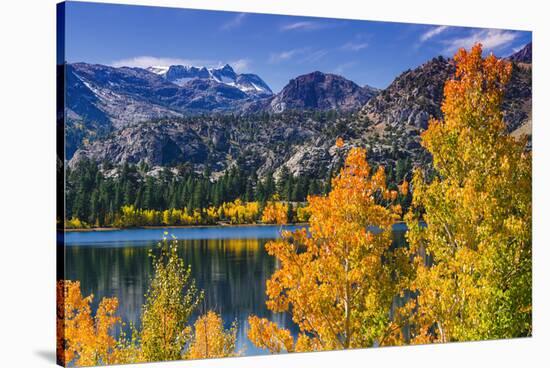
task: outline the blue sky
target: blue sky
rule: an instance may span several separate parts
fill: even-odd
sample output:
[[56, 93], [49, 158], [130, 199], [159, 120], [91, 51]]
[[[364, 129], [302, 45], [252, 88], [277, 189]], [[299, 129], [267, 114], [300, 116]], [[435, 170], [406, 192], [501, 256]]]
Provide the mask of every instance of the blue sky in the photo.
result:
[[531, 32], [506, 30], [350, 20], [194, 10], [155, 7], [69, 2], [66, 8], [66, 58], [69, 63], [79, 61], [117, 66], [146, 66], [182, 64], [213, 67], [229, 63], [239, 72], [258, 73], [276, 93], [292, 78], [315, 70], [342, 75], [358, 84], [384, 88], [401, 72], [413, 68], [438, 55], [450, 56], [460, 47], [469, 47], [475, 42], [483, 42], [485, 51], [491, 51], [500, 56], [507, 56], [531, 41]]

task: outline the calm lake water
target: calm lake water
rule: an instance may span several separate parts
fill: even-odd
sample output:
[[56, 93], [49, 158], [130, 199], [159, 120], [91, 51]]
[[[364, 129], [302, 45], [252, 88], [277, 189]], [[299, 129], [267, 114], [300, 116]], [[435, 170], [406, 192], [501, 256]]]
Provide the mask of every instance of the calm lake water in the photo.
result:
[[[138, 326], [140, 313], [153, 271], [148, 252], [150, 248], [155, 248], [165, 231], [178, 238], [180, 255], [191, 268], [198, 287], [205, 292], [205, 308], [220, 312], [227, 327], [236, 319], [238, 326], [237, 348], [247, 355], [263, 354], [268, 353], [253, 346], [246, 337], [248, 328], [247, 317], [252, 314], [268, 318], [282, 327], [290, 329], [295, 336], [299, 332], [288, 314], [274, 314], [265, 307], [265, 285], [277, 266], [276, 260], [265, 252], [265, 243], [280, 236], [281, 226], [239, 226], [235, 227], [214, 227], [147, 229], [136, 229], [94, 232], [69, 232], [65, 238], [65, 259], [66, 279], [80, 281], [83, 295], [94, 294], [93, 308], [94, 313], [101, 298], [116, 296], [119, 301], [119, 315], [126, 324], [132, 323]], [[396, 244], [403, 243], [404, 225], [395, 225], [394, 230]], [[293, 230], [298, 226], [285, 226], [284, 229]]]

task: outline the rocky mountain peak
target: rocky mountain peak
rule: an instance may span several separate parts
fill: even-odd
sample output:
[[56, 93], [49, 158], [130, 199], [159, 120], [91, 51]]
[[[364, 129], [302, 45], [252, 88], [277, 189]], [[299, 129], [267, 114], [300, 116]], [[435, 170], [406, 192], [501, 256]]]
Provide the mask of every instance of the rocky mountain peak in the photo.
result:
[[385, 123], [391, 125], [405, 124], [419, 128], [425, 129], [430, 117], [441, 117], [440, 105], [443, 99], [443, 87], [446, 80], [453, 76], [454, 70], [454, 64], [448, 59], [441, 56], [434, 58], [415, 69], [405, 71], [400, 75], [384, 90], [366, 104], [360, 113], [375, 123]]
[[171, 65], [163, 75], [166, 80], [173, 82], [180, 85], [189, 80], [195, 78], [209, 78], [209, 71], [204, 67], [200, 67], [181, 65]]
[[[442, 118], [441, 106], [445, 82], [454, 76], [455, 66], [452, 60], [439, 56], [414, 69], [406, 71], [397, 77], [388, 87], [366, 103], [361, 112], [362, 117], [371, 121], [375, 124], [384, 124], [394, 126], [402, 125], [422, 129], [427, 128], [428, 122], [431, 117]], [[507, 86], [503, 103], [503, 115], [509, 131], [513, 131], [522, 125], [529, 118], [531, 109], [531, 73], [529, 65], [515, 62], [519, 59], [527, 60], [528, 51], [530, 47], [526, 46], [523, 50], [518, 53], [514, 54], [514, 66], [511, 79]]]
[[528, 63], [532, 63], [532, 43], [530, 42], [518, 51], [508, 57], [509, 60], [516, 62]]
[[248, 95], [255, 97], [265, 97], [273, 94], [269, 86], [256, 74], [237, 74], [231, 65], [226, 64], [221, 67], [216, 68], [212, 68], [183, 65], [172, 65], [168, 67], [149, 67], [147, 70], [160, 76], [166, 80], [179, 86], [183, 87], [189, 82], [196, 79], [210, 80], [220, 84], [224, 84], [238, 89]]
[[372, 89], [361, 87], [355, 83], [339, 75], [325, 73], [318, 71], [314, 71], [291, 80], [271, 102], [271, 107], [274, 112], [281, 112], [287, 109], [326, 110], [338, 109], [344, 111], [350, 111], [358, 108], [371, 98], [375, 93]]
[[222, 71], [230, 73], [235, 73], [234, 69], [228, 64], [226, 63], [221, 69]]

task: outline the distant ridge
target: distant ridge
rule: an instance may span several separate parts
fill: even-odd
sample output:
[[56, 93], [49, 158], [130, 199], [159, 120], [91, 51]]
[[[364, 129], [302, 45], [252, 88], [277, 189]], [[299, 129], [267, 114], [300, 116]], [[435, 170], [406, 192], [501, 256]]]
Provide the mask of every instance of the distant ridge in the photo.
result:
[[271, 96], [273, 93], [269, 86], [258, 76], [254, 74], [237, 74], [229, 64], [225, 64], [222, 68], [211, 68], [181, 65], [172, 65], [168, 67], [162, 67], [156, 66], [148, 67], [147, 70], [161, 76], [167, 80], [180, 86], [184, 86], [188, 82], [195, 79], [206, 79], [214, 81], [218, 83], [224, 84], [235, 87], [248, 94], [252, 94], [262, 96]]
[[532, 63], [532, 44], [531, 42], [527, 44], [521, 49], [508, 57], [509, 60], [516, 62], [528, 63]]

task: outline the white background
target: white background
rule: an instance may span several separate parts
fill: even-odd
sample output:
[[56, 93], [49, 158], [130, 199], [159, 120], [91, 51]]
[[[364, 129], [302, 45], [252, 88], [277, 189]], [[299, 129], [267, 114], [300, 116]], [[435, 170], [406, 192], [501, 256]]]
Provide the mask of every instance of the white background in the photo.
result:
[[[55, 26], [55, 0], [17, 1], [2, 0], [0, 15], [0, 230], [2, 234], [0, 238], [0, 367], [54, 367], [55, 331]], [[310, 367], [376, 366], [439, 367], [507, 367], [550, 366], [547, 361], [550, 348], [549, 258], [549, 201], [550, 139], [549, 88], [550, 50], [548, 9], [545, 1], [465, 0], [446, 1], [442, 0], [375, 1], [357, 0], [318, 1], [310, 0], [199, 0], [116, 1], [109, 2], [317, 16], [360, 19], [533, 30], [534, 58], [533, 104], [534, 190], [534, 337], [516, 340], [360, 350], [353, 351], [238, 358], [217, 360], [150, 364], [146, 367]]]

